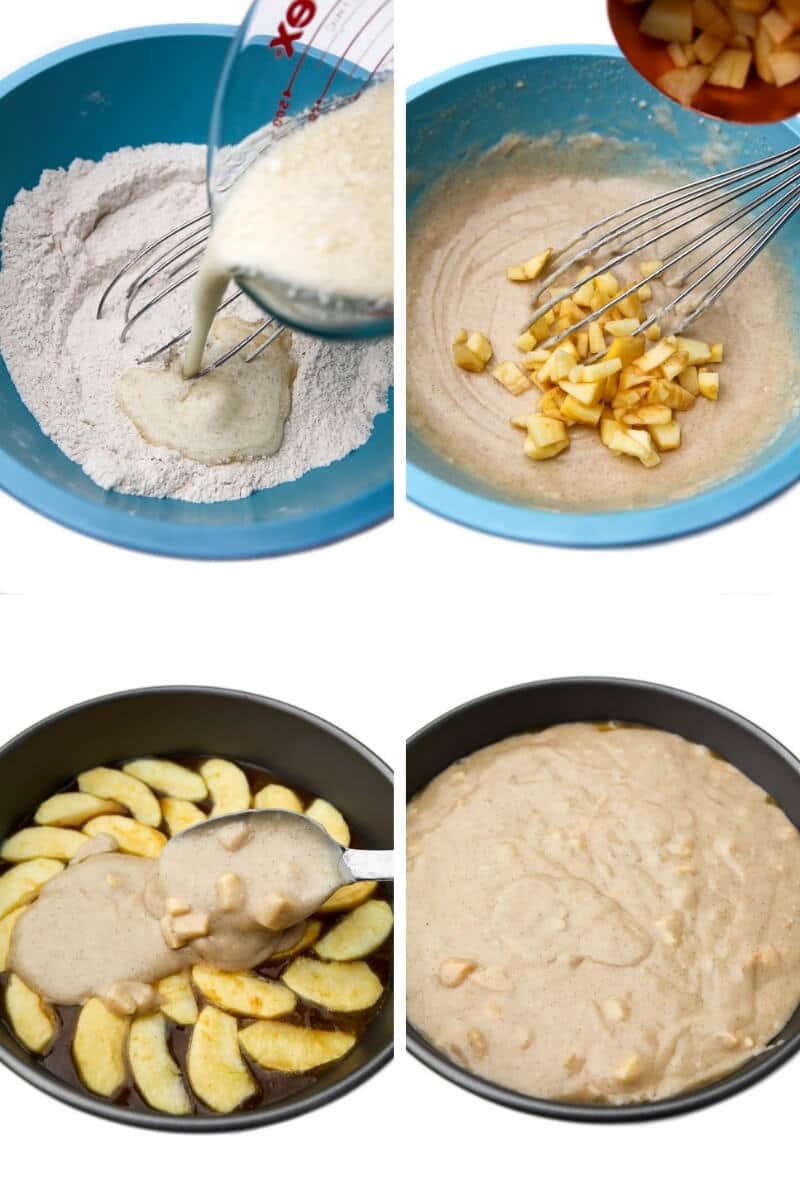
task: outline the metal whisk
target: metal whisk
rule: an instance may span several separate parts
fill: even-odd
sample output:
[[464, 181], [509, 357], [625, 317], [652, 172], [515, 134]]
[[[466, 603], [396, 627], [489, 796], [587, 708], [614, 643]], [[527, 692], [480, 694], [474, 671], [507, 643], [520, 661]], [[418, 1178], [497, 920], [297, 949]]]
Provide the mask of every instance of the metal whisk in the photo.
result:
[[[211, 213], [207, 212], [188, 221], [149, 243], [120, 269], [106, 288], [99, 302], [96, 315], [98, 319], [102, 318], [107, 300], [116, 287], [130, 276], [125, 293], [124, 323], [119, 340], [124, 342], [133, 326], [149, 311], [179, 288], [195, 278], [199, 270], [199, 261], [205, 249], [211, 225]], [[269, 336], [244, 360], [249, 363], [262, 353], [286, 330], [274, 317], [268, 317], [251, 333], [198, 373], [199, 378], [222, 366], [269, 330]], [[155, 360], [187, 338], [192, 331], [189, 326], [139, 362], [146, 363]], [[221, 312], [244, 294], [237, 288], [216, 310]]]
[[[577, 333], [645, 285], [678, 269], [669, 282], [679, 292], [639, 324], [636, 335], [673, 317], [673, 327], [665, 332], [680, 333], [695, 321], [724, 293], [800, 207], [800, 145], [774, 155], [667, 191], [623, 209], [581, 231], [568, 244], [550, 255], [548, 274], [536, 282], [535, 310], [527, 324], [533, 324], [564, 299], [568, 299], [588, 282], [654, 247], [667, 247], [672, 236], [672, 247], [655, 256], [659, 264], [596, 310], [538, 344], [536, 349], [547, 349]], [[589, 259], [593, 267], [571, 286], [546, 295], [557, 280]], [[602, 266], [594, 266], [600, 255]]]

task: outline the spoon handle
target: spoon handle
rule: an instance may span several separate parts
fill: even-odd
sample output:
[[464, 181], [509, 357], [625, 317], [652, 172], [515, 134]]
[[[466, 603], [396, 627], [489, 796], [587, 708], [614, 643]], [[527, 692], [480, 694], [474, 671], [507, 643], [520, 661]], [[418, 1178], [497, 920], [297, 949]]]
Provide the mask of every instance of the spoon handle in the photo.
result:
[[393, 863], [393, 851], [346, 850], [343, 856], [344, 864], [356, 881], [378, 880], [385, 881], [393, 880], [394, 876]]

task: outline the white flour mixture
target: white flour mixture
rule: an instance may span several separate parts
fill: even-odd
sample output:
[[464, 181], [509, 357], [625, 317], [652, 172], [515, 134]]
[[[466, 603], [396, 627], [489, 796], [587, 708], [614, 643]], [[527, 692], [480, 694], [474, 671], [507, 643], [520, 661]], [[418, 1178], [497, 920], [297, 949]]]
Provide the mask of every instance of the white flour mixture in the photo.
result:
[[[392, 378], [392, 342], [328, 343], [294, 334], [291, 351], [297, 366], [290, 415], [280, 450], [273, 457], [211, 467], [182, 458], [177, 452], [148, 445], [115, 402], [113, 392], [116, 376], [190, 324], [191, 289], [185, 286], [137, 322], [126, 344], [119, 344], [124, 302], [121, 288], [100, 322], [94, 318], [99, 296], [116, 271], [150, 239], [206, 209], [204, 148], [191, 145], [153, 145], [114, 152], [98, 163], [75, 161], [68, 170], [46, 171], [36, 189], [21, 192], [3, 221], [3, 268], [0, 274], [0, 351], [21, 396], [45, 433], [100, 486], [125, 493], [200, 502], [233, 500], [296, 478], [344, 457], [370, 437], [375, 416], [386, 408], [386, 394]], [[251, 319], [258, 313], [247, 301], [230, 308]]]

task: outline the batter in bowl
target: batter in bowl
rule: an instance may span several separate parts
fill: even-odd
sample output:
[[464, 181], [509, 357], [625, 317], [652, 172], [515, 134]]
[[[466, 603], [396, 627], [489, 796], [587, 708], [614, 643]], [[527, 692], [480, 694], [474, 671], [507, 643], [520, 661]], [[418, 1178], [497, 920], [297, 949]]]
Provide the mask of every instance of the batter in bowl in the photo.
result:
[[723, 391], [718, 402], [701, 401], [680, 417], [684, 435], [680, 450], [665, 454], [656, 470], [643, 470], [637, 461], [611, 455], [591, 428], [572, 427], [569, 451], [547, 462], [532, 463], [522, 455], [520, 434], [509, 421], [532, 407], [528, 395], [515, 398], [486, 372], [472, 376], [454, 366], [450, 344], [461, 328], [487, 332], [498, 361], [523, 358], [515, 343], [531, 311], [532, 285], [509, 283], [505, 269], [550, 246], [557, 248], [599, 218], [684, 181], [650, 172], [641, 163], [636, 175], [622, 150], [589, 138], [557, 149], [509, 138], [498, 150], [449, 173], [424, 196], [410, 217], [408, 243], [408, 426], [439, 454], [485, 486], [537, 507], [572, 511], [642, 507], [688, 496], [739, 471], [782, 430], [794, 411], [797, 376], [794, 360], [790, 282], [776, 255], [766, 250], [691, 331], [692, 336], [725, 344]]
[[704, 747], [659, 730], [571, 724], [506, 739], [457, 762], [432, 781], [408, 808], [408, 1011], [411, 1022], [443, 1053], [473, 1073], [531, 1096], [604, 1104], [652, 1101], [700, 1086], [735, 1070], [781, 1031], [800, 999], [800, 921], [797, 917], [800, 835], [760, 787]]

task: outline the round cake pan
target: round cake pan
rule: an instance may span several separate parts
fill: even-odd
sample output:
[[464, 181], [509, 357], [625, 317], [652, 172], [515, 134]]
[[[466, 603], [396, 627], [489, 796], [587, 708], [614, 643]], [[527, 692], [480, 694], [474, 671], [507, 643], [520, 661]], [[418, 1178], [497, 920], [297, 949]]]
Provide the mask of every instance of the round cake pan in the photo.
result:
[[[214, 754], [264, 766], [297, 787], [324, 796], [344, 811], [358, 846], [383, 850], [393, 845], [393, 786], [390, 768], [356, 740], [317, 716], [274, 700], [234, 691], [192, 687], [165, 687], [112, 694], [59, 712], [25, 731], [0, 750], [0, 839], [21, 823], [43, 799], [85, 768], [141, 755]], [[94, 1115], [159, 1130], [214, 1132], [257, 1127], [303, 1114], [341, 1096], [368, 1079], [391, 1059], [393, 1039], [391, 987], [382, 1006], [351, 1053], [325, 1070], [306, 1090], [274, 1105], [227, 1115], [174, 1117], [124, 1108], [57, 1079], [0, 1024], [0, 1063], [51, 1096]]]
[[[611, 720], [651, 726], [705, 745], [742, 771], [773, 797], [796, 827], [800, 827], [800, 763], [787, 749], [747, 719], [707, 699], [653, 683], [607, 678], [568, 678], [524, 684], [480, 697], [451, 711], [424, 727], [410, 739], [407, 749], [407, 797], [409, 801], [437, 775], [456, 760], [510, 736], [568, 722], [600, 722]], [[726, 1077], [693, 1091], [649, 1103], [604, 1106], [561, 1102], [529, 1096], [474, 1075], [443, 1055], [409, 1022], [407, 1030], [408, 1049], [417, 1059], [448, 1080], [488, 1100], [537, 1115], [585, 1121], [613, 1123], [657, 1118], [690, 1112], [729, 1097], [760, 1080], [794, 1055], [800, 1047], [800, 1006], [785, 1027], [763, 1052]]]

